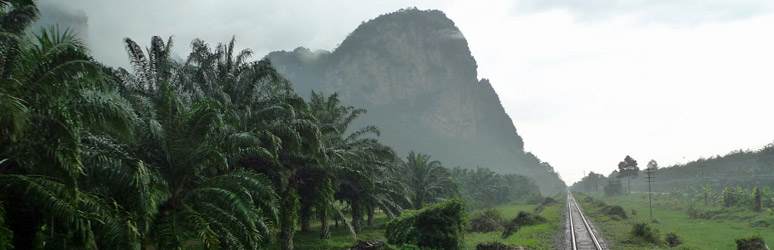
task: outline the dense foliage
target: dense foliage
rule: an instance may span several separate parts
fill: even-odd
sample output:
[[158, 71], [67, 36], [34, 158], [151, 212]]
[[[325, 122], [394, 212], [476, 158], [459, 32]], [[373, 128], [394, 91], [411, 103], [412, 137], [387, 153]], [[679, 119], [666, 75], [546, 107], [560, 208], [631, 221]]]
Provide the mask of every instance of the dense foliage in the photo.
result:
[[480, 213], [469, 220], [469, 232], [482, 232], [484, 233], [494, 231], [498, 231], [502, 230], [505, 223], [505, 219], [502, 216], [498, 210], [490, 208], [484, 210]]
[[659, 239], [658, 230], [652, 229], [648, 223], [639, 222], [641, 223], [636, 223], [632, 226], [632, 230], [630, 232], [634, 239], [639, 240], [646, 242], [653, 243], [659, 243]]
[[768, 249], [763, 239], [760, 235], [756, 234], [748, 238], [738, 238], [735, 240], [737, 245], [737, 249], [740, 250], [763, 250]]
[[[328, 220], [342, 221], [355, 235], [363, 226], [372, 224], [376, 209], [391, 217], [402, 216], [392, 226], [411, 221], [413, 245], [444, 248], [459, 246], [465, 211], [464, 202], [452, 198], [464, 194], [506, 195], [497, 203], [538, 192], [533, 180], [520, 176], [495, 174], [487, 169], [476, 170], [497, 180], [497, 187], [476, 187], [456, 184], [452, 172], [426, 154], [410, 152], [404, 160], [377, 139], [381, 132], [374, 126], [353, 127], [353, 123], [365, 110], [342, 104], [337, 94], [325, 95], [313, 92], [308, 100], [299, 97], [288, 80], [276, 71], [268, 59], [251, 61], [251, 50], [235, 51], [235, 40], [212, 46], [198, 39], [191, 42], [191, 52], [184, 61], [171, 58], [172, 39], [152, 38], [147, 49], [128, 38], [123, 40], [132, 68], [109, 68], [92, 59], [83, 43], [69, 31], [52, 28], [29, 33], [25, 31], [39, 13], [31, 0], [0, 1], [0, 151], [0, 249], [115, 249], [173, 249], [194, 248], [217, 249], [261, 249], [272, 243], [291, 250], [296, 229], [309, 230], [312, 218], [321, 221], [320, 238], [329, 238]], [[442, 202], [426, 209], [422, 206]]]
[[429, 248], [440, 249], [458, 249], [461, 247], [463, 231], [466, 225], [465, 210], [464, 202], [457, 199], [451, 199], [438, 204], [426, 207], [420, 210], [407, 210], [404, 214], [388, 223], [386, 233], [387, 239], [389, 244], [397, 245], [408, 244]]
[[485, 168], [468, 169], [457, 167], [451, 170], [451, 176], [454, 181], [460, 188], [460, 196], [469, 202], [469, 207], [474, 209], [491, 207], [496, 205], [518, 200], [521, 201], [531, 201], [538, 199], [536, 202], [540, 202], [541, 197], [538, 186], [531, 178], [515, 174], [500, 174]]
[[669, 247], [674, 247], [678, 246], [682, 244], [682, 241], [680, 237], [676, 234], [672, 232], [666, 234], [665, 239], [666, 242]]
[[[735, 187], [726, 187], [718, 191], [714, 190], [708, 183], [703, 186], [698, 187], [692, 186], [688, 186], [684, 188], [675, 189], [668, 193], [658, 194], [658, 197], [665, 197], [671, 199], [678, 199], [693, 204], [699, 203], [705, 206], [724, 208], [740, 208], [757, 212], [768, 211], [774, 211], [774, 193], [768, 185], [762, 188], [756, 187], [752, 189], [744, 188], [740, 186]], [[694, 209], [687, 210], [692, 217], [705, 217], [709, 216], [698, 210]]]

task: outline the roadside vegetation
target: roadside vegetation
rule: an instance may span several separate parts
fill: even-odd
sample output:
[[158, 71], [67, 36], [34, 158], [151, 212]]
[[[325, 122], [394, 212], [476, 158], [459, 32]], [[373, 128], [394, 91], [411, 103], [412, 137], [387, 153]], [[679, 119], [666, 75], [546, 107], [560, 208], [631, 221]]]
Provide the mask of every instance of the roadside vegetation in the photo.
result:
[[[658, 194], [653, 196], [653, 220], [650, 219], [648, 197], [648, 193], [638, 193], [616, 196], [611, 206], [609, 198], [600, 193], [575, 195], [587, 215], [602, 232], [602, 236], [611, 249], [737, 249], [737, 238], [743, 243], [755, 244], [758, 238], [752, 236], [759, 236], [763, 241], [770, 239], [774, 240], [774, 212], [756, 212], [748, 207], [739, 206], [733, 207], [714, 206], [709, 202], [707, 206], [699, 200], [685, 195], [669, 194]], [[619, 215], [622, 210], [627, 217]]]
[[[510, 249], [501, 247], [509, 247], [522, 246], [531, 249], [554, 249], [556, 237], [560, 234], [564, 201], [563, 195], [546, 198], [539, 204], [509, 204], [497, 206], [493, 209], [480, 210], [471, 214], [471, 227], [465, 237], [465, 249], [477, 249], [477, 245], [482, 245], [480, 249]], [[494, 225], [487, 230], [481, 230], [482, 225]], [[476, 227], [479, 230], [471, 230]], [[481, 224], [472, 224], [477, 222]]]

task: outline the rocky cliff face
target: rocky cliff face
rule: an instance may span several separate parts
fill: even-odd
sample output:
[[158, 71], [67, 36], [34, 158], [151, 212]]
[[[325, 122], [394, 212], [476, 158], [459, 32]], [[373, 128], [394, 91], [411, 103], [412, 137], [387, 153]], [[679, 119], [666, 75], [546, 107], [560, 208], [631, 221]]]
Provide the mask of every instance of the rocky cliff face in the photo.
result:
[[477, 66], [464, 37], [452, 21], [439, 11], [424, 11], [409, 9], [383, 15], [361, 25], [345, 39], [334, 52], [314, 51], [301, 47], [291, 52], [274, 52], [268, 55], [278, 70], [289, 78], [302, 96], [308, 96], [312, 90], [329, 94], [337, 91], [345, 103], [369, 110], [356, 125], [375, 125], [382, 130], [382, 140], [402, 155], [412, 150], [430, 154], [448, 167], [461, 166], [471, 168], [477, 166], [486, 167], [502, 173], [516, 173], [534, 177], [544, 193], [561, 191], [565, 186], [550, 166], [531, 154], [523, 152], [523, 142], [501, 104], [497, 95], [487, 79], [478, 79]]

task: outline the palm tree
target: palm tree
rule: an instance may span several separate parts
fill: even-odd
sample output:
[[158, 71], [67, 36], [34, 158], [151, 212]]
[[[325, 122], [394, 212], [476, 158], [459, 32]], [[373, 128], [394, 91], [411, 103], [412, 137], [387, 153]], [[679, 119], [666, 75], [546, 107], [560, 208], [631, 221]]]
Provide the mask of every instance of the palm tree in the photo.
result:
[[481, 206], [486, 207], [490, 207], [501, 202], [508, 197], [507, 190], [504, 185], [502, 176], [486, 168], [476, 167], [476, 170], [472, 171], [469, 177], [469, 181], [466, 187], [472, 193], [472, 197], [476, 197], [476, 200], [479, 201]]
[[[13, 231], [13, 245], [19, 248], [32, 248], [37, 238], [51, 247], [117, 246], [132, 246], [131, 224], [120, 221], [122, 210], [111, 205], [108, 198], [97, 195], [80, 185], [92, 166], [83, 158], [92, 150], [84, 145], [83, 138], [91, 131], [127, 136], [132, 123], [132, 113], [122, 107], [116, 95], [105, 85], [97, 64], [90, 59], [81, 41], [67, 31], [61, 32], [57, 29], [44, 29], [28, 37], [23, 32], [37, 17], [38, 11], [32, 1], [0, 1], [0, 110], [0, 160], [0, 196], [3, 213], [8, 220], [0, 225], [0, 245], [8, 244], [7, 240]], [[43, 227], [47, 229], [43, 237], [36, 237]]]
[[410, 151], [403, 166], [403, 172], [406, 183], [414, 209], [421, 209], [424, 203], [436, 203], [450, 197], [456, 192], [456, 188], [450, 177], [450, 173], [447, 169], [443, 167], [439, 161], [431, 161], [430, 156], [422, 153], [417, 154], [412, 151]]
[[[100, 196], [83, 183], [94, 167], [85, 159], [93, 150], [84, 144], [91, 132], [129, 138], [134, 120], [132, 112], [121, 102], [121, 98], [107, 85], [98, 65], [90, 59], [82, 42], [67, 31], [61, 32], [57, 29], [44, 29], [30, 36], [19, 35], [25, 25], [34, 20], [36, 11], [30, 1], [0, 2], [0, 21], [3, 25], [0, 34], [2, 42], [0, 99], [4, 99], [0, 141], [0, 158], [7, 159], [0, 163], [0, 193], [9, 227], [13, 232], [13, 245], [19, 248], [32, 248], [38, 238], [51, 247], [96, 247], [109, 245], [130, 247], [137, 246], [131, 223], [123, 222], [123, 210], [113, 205], [109, 197]], [[43, 237], [36, 237], [43, 227], [47, 229]]]
[[259, 141], [245, 133], [235, 133], [232, 128], [225, 127], [220, 103], [192, 94], [184, 89], [187, 72], [169, 58], [169, 41], [166, 46], [160, 38], [153, 37], [147, 60], [136, 43], [129, 39], [124, 40], [136, 73], [120, 77], [126, 98], [131, 101], [141, 122], [135, 129], [138, 138], [129, 145], [133, 154], [149, 169], [151, 183], [146, 196], [150, 206], [144, 216], [136, 219], [148, 225], [148, 231], [143, 235], [147, 242], [155, 242], [158, 247], [165, 249], [182, 247], [195, 239], [207, 247], [242, 248], [257, 248], [272, 238], [272, 230], [270, 226], [277, 217], [278, 198], [268, 178], [261, 174], [233, 167], [240, 160], [262, 152]]
[[187, 73], [181, 75], [190, 82], [179, 87], [196, 96], [217, 102], [223, 109], [226, 126], [242, 133], [243, 137], [248, 137], [257, 142], [254, 153], [239, 158], [239, 166], [263, 173], [271, 178], [280, 195], [280, 223], [279, 237], [282, 241], [283, 249], [292, 249], [297, 214], [296, 208], [299, 204], [298, 191], [306, 173], [317, 171], [320, 159], [320, 133], [310, 114], [308, 104], [294, 92], [290, 83], [275, 70], [267, 59], [254, 62], [246, 62], [253, 52], [244, 50], [234, 55], [235, 38], [226, 45], [220, 44], [212, 51], [206, 43], [196, 39], [192, 44], [193, 51], [181, 69]]
[[[348, 129], [352, 122], [366, 110], [342, 105], [337, 94], [326, 96], [313, 92], [311, 96], [310, 105], [313, 115], [316, 119], [323, 134], [322, 149], [327, 159], [322, 172], [316, 177], [317, 181], [309, 184], [320, 186], [317, 190], [327, 191], [323, 193], [317, 193], [317, 207], [322, 222], [321, 231], [321, 238], [329, 237], [327, 218], [329, 211], [333, 210], [337, 215], [341, 214], [333, 205], [333, 198], [349, 202], [353, 217], [352, 228], [355, 232], [359, 232], [362, 221], [363, 210], [369, 213], [371, 220], [373, 216], [373, 207], [380, 206], [392, 216], [403, 209], [392, 199], [399, 196], [390, 196], [396, 192], [390, 188], [390, 180], [386, 174], [386, 168], [394, 159], [394, 152], [388, 147], [384, 146], [370, 136], [379, 136], [379, 130], [373, 126], [367, 126], [348, 133]], [[329, 192], [334, 190], [326, 185], [335, 185], [335, 195]]]
[[14, 140], [19, 137], [26, 126], [29, 119], [29, 111], [23, 100], [18, 97], [21, 83], [11, 74], [22, 66], [20, 55], [24, 48], [25, 40], [24, 31], [33, 21], [37, 19], [38, 11], [32, 1], [0, 1], [0, 34], [0, 43], [2, 43], [2, 47], [0, 51], [0, 80], [2, 83], [0, 86], [0, 110], [4, 110], [0, 115], [0, 142], [7, 140]]

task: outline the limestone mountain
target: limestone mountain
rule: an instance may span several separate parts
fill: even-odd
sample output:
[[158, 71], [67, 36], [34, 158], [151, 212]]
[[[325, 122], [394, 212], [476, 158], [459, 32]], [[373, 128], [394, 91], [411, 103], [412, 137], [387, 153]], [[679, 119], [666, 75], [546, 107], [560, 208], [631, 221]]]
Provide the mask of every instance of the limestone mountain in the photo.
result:
[[367, 109], [368, 113], [362, 116], [359, 125], [375, 125], [382, 130], [381, 139], [402, 155], [412, 150], [429, 154], [448, 167], [461, 166], [469, 168], [484, 167], [503, 173], [516, 173], [534, 178], [544, 194], [564, 190], [565, 185], [548, 163], [542, 162], [534, 155], [524, 151], [522, 138], [518, 134], [510, 118], [505, 112], [495, 91], [488, 80], [478, 78], [476, 61], [471, 54], [466, 40], [455, 24], [440, 11], [432, 10], [403, 9], [393, 13], [383, 15], [362, 24], [353, 32], [332, 52], [299, 48], [289, 52], [284, 51], [269, 53], [269, 57], [276, 68], [293, 82], [298, 93], [308, 97], [312, 90], [327, 94], [338, 92], [342, 100], [350, 105]]

